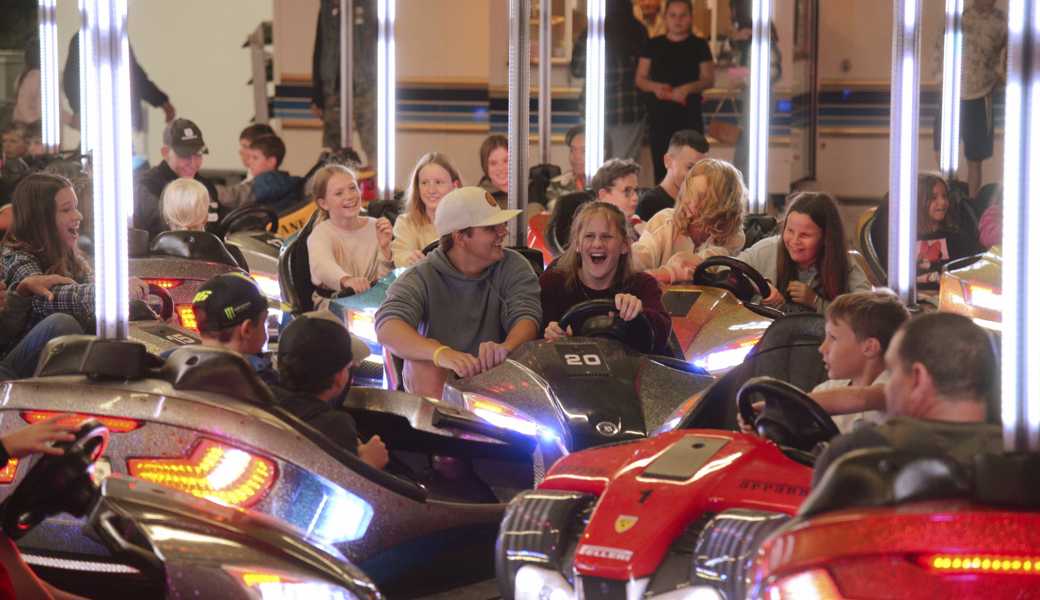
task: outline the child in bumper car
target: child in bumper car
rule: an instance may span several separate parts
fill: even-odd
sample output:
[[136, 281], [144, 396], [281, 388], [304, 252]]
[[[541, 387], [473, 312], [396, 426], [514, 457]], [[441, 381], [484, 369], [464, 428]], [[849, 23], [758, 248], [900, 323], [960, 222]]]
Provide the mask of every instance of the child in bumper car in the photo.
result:
[[[392, 226], [386, 218], [375, 219], [361, 215], [362, 199], [355, 172], [343, 165], [327, 165], [314, 174], [314, 197], [323, 218], [314, 228], [307, 240], [311, 279], [315, 286], [336, 292], [348, 287], [359, 293], [368, 290], [372, 282], [388, 274], [393, 266], [390, 244], [392, 240]], [[327, 304], [327, 299], [316, 292], [314, 300], [318, 308]]]
[[829, 194], [818, 192], [803, 192], [792, 200], [783, 223], [782, 234], [764, 238], [736, 257], [759, 271], [770, 283], [771, 295], [763, 300], [764, 304], [777, 307], [783, 306], [786, 312], [824, 312], [828, 305], [842, 293], [868, 291], [872, 288], [861, 268], [849, 259], [843, 224], [835, 201]]
[[626, 234], [626, 217], [616, 206], [603, 202], [592, 202], [581, 206], [571, 227], [570, 244], [554, 268], [548, 270], [540, 277], [542, 316], [548, 324], [544, 331], [544, 338], [554, 340], [573, 335], [574, 331], [560, 329], [559, 320], [571, 307], [584, 301], [596, 299], [613, 299], [621, 319], [630, 321], [642, 313], [646, 315], [654, 328], [656, 344], [655, 353], [665, 354], [672, 322], [661, 301], [661, 290], [654, 278], [644, 273], [634, 272], [631, 263], [631, 245]]
[[937, 174], [920, 174], [918, 181], [918, 205], [917, 224], [918, 234], [916, 262], [917, 266], [917, 281], [924, 288], [937, 289], [941, 267], [951, 260], [970, 255], [981, 250], [972, 235], [962, 231], [953, 216], [948, 184]]
[[676, 208], [661, 209], [646, 225], [642, 235], [632, 248], [633, 258], [637, 269], [646, 272], [664, 284], [690, 280], [696, 267], [707, 258], [713, 256], [733, 256], [744, 246], [744, 236], [741, 228], [747, 194], [740, 171], [727, 162], [710, 158], [699, 161], [689, 172], [684, 180]]
[[179, 178], [166, 185], [161, 196], [161, 208], [163, 217], [171, 231], [185, 230], [194, 231], [204, 231], [208, 219], [209, 203], [209, 197], [208, 192], [204, 185], [196, 180], [187, 178]]
[[433, 221], [439, 201], [450, 191], [461, 186], [461, 178], [457, 170], [446, 155], [434, 152], [425, 155], [419, 159], [410, 179], [410, 184], [406, 192], [407, 204], [404, 214], [399, 215], [394, 224], [391, 248], [395, 267], [409, 267], [424, 258], [422, 251], [425, 247], [439, 238]]

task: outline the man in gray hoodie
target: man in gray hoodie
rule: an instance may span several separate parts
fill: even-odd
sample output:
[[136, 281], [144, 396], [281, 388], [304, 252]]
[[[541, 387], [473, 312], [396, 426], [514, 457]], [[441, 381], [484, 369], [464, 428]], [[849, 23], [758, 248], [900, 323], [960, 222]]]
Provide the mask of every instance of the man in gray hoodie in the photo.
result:
[[406, 391], [439, 399], [450, 371], [461, 377], [469, 377], [500, 364], [514, 348], [537, 337], [541, 326], [540, 290], [538, 280], [527, 260], [518, 253], [503, 247], [507, 222], [519, 214], [520, 210], [503, 210], [489, 193], [479, 187], [463, 187], [448, 193], [438, 205], [434, 224], [440, 237], [440, 246], [425, 259], [407, 271], [392, 284], [374, 320], [380, 343], [405, 361], [403, 376]]

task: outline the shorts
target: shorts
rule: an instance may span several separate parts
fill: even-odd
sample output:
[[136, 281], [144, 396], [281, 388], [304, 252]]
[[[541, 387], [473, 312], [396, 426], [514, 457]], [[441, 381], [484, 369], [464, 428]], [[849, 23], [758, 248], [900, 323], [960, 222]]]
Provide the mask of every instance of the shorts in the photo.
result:
[[[961, 139], [964, 143], [964, 151], [966, 159], [970, 161], [982, 161], [992, 157], [993, 153], [994, 130], [993, 121], [993, 101], [992, 93], [979, 98], [968, 100], [961, 100], [960, 127]], [[936, 117], [933, 129], [933, 148], [937, 153], [940, 149], [941, 112]]]

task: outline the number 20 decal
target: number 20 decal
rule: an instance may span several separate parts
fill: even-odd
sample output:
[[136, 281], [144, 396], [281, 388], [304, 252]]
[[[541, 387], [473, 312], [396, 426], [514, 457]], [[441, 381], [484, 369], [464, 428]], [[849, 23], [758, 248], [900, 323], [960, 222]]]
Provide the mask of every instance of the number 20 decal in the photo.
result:
[[564, 360], [568, 366], [598, 366], [602, 364], [601, 358], [596, 354], [564, 354]]

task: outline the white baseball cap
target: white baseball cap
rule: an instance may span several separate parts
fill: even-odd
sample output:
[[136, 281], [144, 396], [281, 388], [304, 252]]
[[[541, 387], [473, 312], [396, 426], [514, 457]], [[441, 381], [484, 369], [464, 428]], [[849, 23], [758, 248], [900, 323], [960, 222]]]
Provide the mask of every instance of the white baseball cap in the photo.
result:
[[492, 226], [504, 223], [518, 216], [523, 211], [515, 209], [503, 210], [491, 194], [482, 188], [470, 186], [455, 189], [443, 197], [436, 208], [434, 223], [438, 235], [443, 236], [466, 228], [475, 227]]

